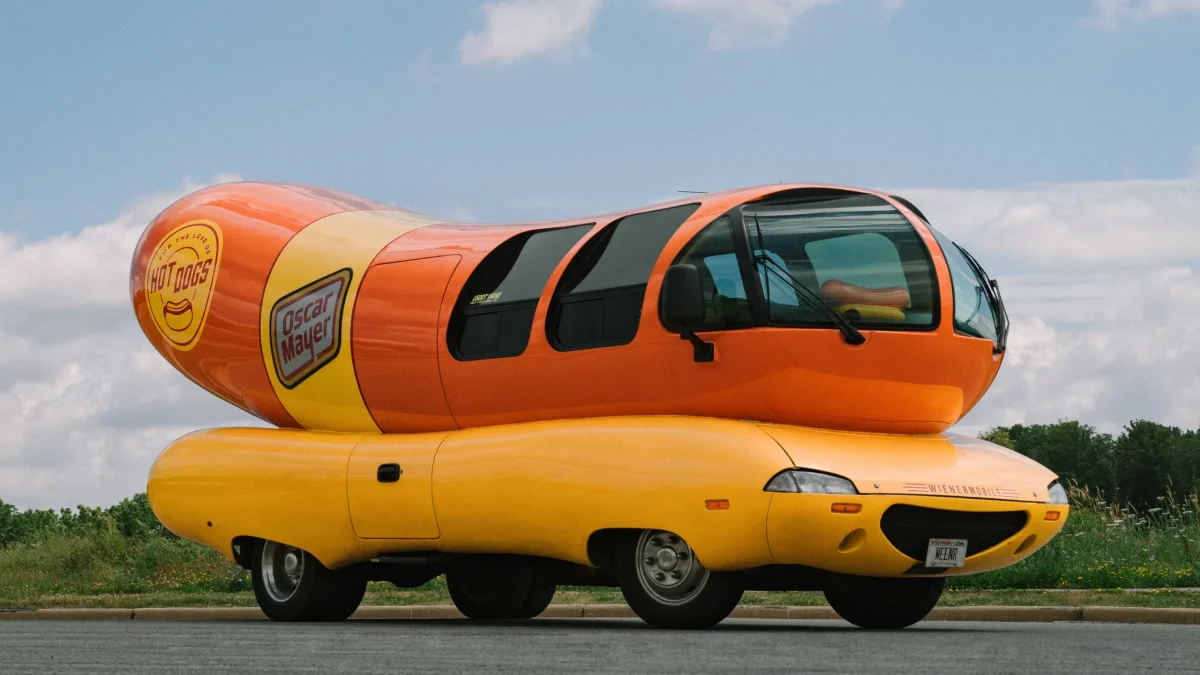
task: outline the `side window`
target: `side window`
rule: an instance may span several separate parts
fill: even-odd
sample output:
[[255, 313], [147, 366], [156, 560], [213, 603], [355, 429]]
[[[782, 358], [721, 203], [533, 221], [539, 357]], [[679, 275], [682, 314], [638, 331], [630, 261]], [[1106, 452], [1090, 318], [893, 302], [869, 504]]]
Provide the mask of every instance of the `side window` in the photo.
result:
[[547, 328], [548, 339], [557, 350], [572, 350], [626, 344], [632, 341], [637, 331], [647, 283], [654, 264], [666, 243], [682, 223], [698, 208], [699, 203], [628, 216], [608, 226], [581, 249], [567, 268], [552, 303]]
[[954, 326], [958, 332], [975, 337], [987, 339], [999, 343], [996, 317], [990, 302], [984, 280], [980, 278], [957, 246], [941, 233], [930, 226], [931, 231], [941, 247], [948, 264], [952, 283], [954, 300]]
[[734, 231], [731, 219], [723, 215], [704, 229], [686, 246], [675, 262], [695, 265], [699, 271], [705, 298], [705, 317], [698, 330], [717, 330], [751, 326], [754, 321], [740, 268], [734, 248]]
[[527, 346], [538, 301], [551, 274], [567, 252], [594, 224], [578, 226], [520, 234], [501, 244], [482, 261], [468, 280], [456, 304], [448, 326], [448, 346], [453, 356], [460, 361], [521, 355]]

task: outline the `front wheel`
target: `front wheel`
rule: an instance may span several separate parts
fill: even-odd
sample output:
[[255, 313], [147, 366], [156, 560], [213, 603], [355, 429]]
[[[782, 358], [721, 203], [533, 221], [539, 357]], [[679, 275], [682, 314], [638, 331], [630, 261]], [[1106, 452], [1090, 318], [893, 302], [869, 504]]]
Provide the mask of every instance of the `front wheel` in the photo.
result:
[[276, 542], [259, 540], [255, 546], [252, 561], [252, 576], [254, 592], [259, 606], [270, 619], [283, 622], [306, 621], [341, 621], [349, 617], [361, 603], [366, 587], [366, 578], [353, 569], [329, 570], [307, 551]]
[[729, 615], [741, 599], [744, 589], [741, 574], [714, 572], [704, 567], [683, 538], [671, 532], [645, 529], [639, 536], [628, 538], [617, 550], [617, 576], [624, 598], [637, 615], [652, 626], [673, 629], [699, 629], [713, 627]]
[[938, 603], [946, 582], [944, 578], [893, 579], [885, 578], [862, 578], [850, 586], [828, 589], [824, 594], [831, 607], [845, 620], [859, 627], [873, 629], [898, 629], [910, 626], [924, 619]]

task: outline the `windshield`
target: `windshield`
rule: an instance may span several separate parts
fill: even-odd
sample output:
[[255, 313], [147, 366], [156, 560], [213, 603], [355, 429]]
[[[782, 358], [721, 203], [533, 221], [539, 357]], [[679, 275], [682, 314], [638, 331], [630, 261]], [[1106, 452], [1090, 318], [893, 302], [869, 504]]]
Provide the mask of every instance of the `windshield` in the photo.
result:
[[[933, 233], [946, 257], [950, 272], [954, 297], [954, 329], [964, 334], [993, 341], [998, 348], [1002, 347], [1002, 318], [998, 319], [992, 299], [993, 290], [984, 272], [965, 250], [931, 227]], [[999, 306], [999, 296], [996, 294], [996, 305]]]
[[908, 329], [933, 329], [936, 318], [936, 301], [931, 260], [916, 231], [904, 216], [882, 199], [871, 195], [847, 194], [818, 199], [767, 202], [747, 205], [742, 212], [755, 264], [755, 273], [768, 313], [768, 322], [779, 325], [830, 325], [836, 322], [830, 317], [830, 307], [856, 327]]

